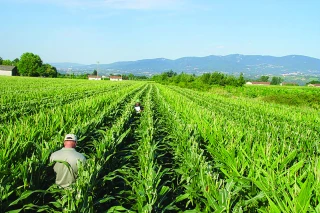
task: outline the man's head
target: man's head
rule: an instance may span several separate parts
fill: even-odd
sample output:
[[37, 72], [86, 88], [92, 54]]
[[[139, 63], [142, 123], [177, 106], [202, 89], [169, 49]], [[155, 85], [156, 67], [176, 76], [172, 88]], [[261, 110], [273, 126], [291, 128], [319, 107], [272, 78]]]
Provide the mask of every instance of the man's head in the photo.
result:
[[65, 136], [64, 143], [65, 148], [75, 148], [77, 143], [77, 136], [73, 134], [68, 134]]

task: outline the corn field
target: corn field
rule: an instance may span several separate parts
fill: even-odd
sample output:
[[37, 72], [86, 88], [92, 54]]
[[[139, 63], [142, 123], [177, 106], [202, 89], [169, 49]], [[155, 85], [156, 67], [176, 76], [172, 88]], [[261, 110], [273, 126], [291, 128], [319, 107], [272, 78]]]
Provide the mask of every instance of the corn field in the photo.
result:
[[[230, 212], [289, 213], [320, 212], [320, 112], [314, 108], [290, 106], [264, 102], [245, 97], [234, 97], [147, 82], [127, 81], [120, 82], [10, 77], [0, 77], [0, 185], [0, 212], [144, 212]], [[53, 164], [49, 162], [50, 154], [62, 148], [64, 135], [68, 133], [75, 133], [79, 139], [76, 149], [87, 157], [87, 162], [79, 170], [77, 181], [67, 191], [56, 186]], [[133, 106], [138, 98], [145, 109], [139, 114], [135, 113]]]

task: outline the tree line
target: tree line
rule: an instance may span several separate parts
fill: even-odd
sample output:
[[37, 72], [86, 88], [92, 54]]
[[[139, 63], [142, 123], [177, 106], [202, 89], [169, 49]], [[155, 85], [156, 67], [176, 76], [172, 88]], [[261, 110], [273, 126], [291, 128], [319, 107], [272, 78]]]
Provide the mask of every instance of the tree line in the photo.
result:
[[[284, 80], [280, 77], [273, 76], [270, 82], [271, 85], [280, 85], [283, 81]], [[267, 76], [263, 76], [265, 75], [261, 76], [257, 79], [247, 79], [247, 81], [265, 82], [269, 82], [269, 78], [271, 77]]]
[[188, 74], [183, 72], [179, 74], [171, 70], [158, 75], [154, 75], [151, 79], [159, 83], [166, 84], [172, 84], [177, 85], [182, 87], [193, 88], [203, 90], [209, 89], [210, 87], [214, 85], [225, 86], [229, 85], [230, 86], [240, 87], [244, 85], [246, 83], [244, 77], [242, 73], [240, 73], [239, 77], [236, 77], [232, 75], [227, 75], [219, 72], [205, 73], [200, 76], [196, 76], [195, 74]]
[[38, 55], [32, 53], [26, 52], [21, 55], [20, 59], [18, 58], [17, 58], [12, 61], [8, 59], [4, 60], [0, 57], [0, 65], [16, 66], [17, 67], [18, 75], [22, 76], [39, 77], [57, 77], [58, 74], [57, 69], [49, 64], [44, 63]]
[[[280, 77], [273, 76], [271, 79], [270, 84], [271, 85], [279, 85], [284, 82], [284, 79]], [[269, 82], [269, 76], [260, 76], [259, 78], [255, 80], [249, 79], [246, 81], [250, 81], [265, 82]], [[319, 84], [320, 82], [320, 81], [316, 80], [312, 80], [312, 81], [306, 83], [306, 85], [311, 84]], [[299, 84], [291, 82], [293, 83], [286, 83], [286, 86], [296, 86]]]

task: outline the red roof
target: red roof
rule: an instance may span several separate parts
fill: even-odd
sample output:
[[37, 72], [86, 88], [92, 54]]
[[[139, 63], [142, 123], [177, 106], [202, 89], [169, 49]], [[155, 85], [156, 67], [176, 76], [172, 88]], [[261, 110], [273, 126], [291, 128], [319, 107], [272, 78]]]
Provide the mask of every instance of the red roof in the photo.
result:
[[115, 79], [122, 79], [122, 76], [111, 76], [108, 78], [112, 79], [110, 78]]

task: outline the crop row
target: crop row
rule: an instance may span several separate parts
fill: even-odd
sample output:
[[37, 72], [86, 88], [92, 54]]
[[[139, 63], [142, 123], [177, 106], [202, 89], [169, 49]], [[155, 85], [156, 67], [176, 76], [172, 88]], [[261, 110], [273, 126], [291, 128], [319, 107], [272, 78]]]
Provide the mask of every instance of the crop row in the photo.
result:
[[[10, 94], [10, 97], [1, 96], [1, 98], [3, 103], [0, 107], [0, 122], [4, 123], [9, 122], [15, 122], [22, 117], [33, 114], [44, 108], [50, 108], [59, 106], [63, 106], [64, 104], [68, 104], [74, 101], [79, 100], [93, 96], [97, 96], [101, 94], [112, 92], [119, 89], [124, 87], [131, 86], [133, 83], [127, 83], [122, 85], [116, 84], [100, 84], [99, 88], [96, 84], [90, 84], [85, 87], [81, 87], [81, 84], [75, 85], [75, 88], [61, 92], [61, 90], [57, 89], [53, 89], [49, 91], [45, 90], [48, 88], [41, 88], [37, 91], [33, 90], [32, 92], [28, 94], [31, 97], [28, 96], [27, 100], [19, 101], [14, 100], [11, 96], [17, 98], [17, 96]], [[24, 90], [19, 92], [25, 95], [20, 97], [26, 97]], [[45, 96], [40, 93], [45, 92]]]
[[[127, 84], [106, 84], [91, 95], [87, 96], [79, 91], [79, 97], [74, 97], [70, 103], [57, 101], [54, 107], [40, 106], [38, 111], [27, 114], [14, 122], [2, 123], [1, 141], [0, 148], [1, 212], [11, 211], [16, 212], [26, 210], [35, 211], [58, 212], [67, 210], [71, 212], [255, 212], [320, 212], [320, 184], [320, 165], [318, 144], [320, 133], [318, 127], [320, 119], [317, 111], [254, 101], [244, 98], [229, 97], [152, 83], [129, 83]], [[77, 134], [80, 139], [77, 149], [87, 157], [87, 163], [80, 169], [78, 179], [69, 191], [60, 189], [54, 184], [53, 166], [48, 161], [50, 154], [61, 146], [62, 136], [70, 132]], [[133, 109], [136, 98], [140, 100], [145, 108], [141, 114], [136, 114]], [[50, 95], [50, 103], [55, 103], [55, 97]], [[40, 94], [33, 102], [42, 99]], [[62, 91], [57, 97], [64, 96]]]
[[[213, 166], [220, 176], [226, 180], [233, 181], [233, 185], [239, 197], [234, 194], [230, 197], [230, 205], [234, 207], [240, 207], [244, 210], [259, 209], [264, 212], [304, 212], [319, 208], [319, 201], [314, 197], [318, 197], [319, 187], [317, 183], [319, 176], [319, 169], [318, 158], [313, 154], [318, 153], [318, 144], [319, 132], [313, 118], [317, 117], [315, 110], [311, 115], [300, 112], [294, 107], [286, 109], [277, 106], [269, 105], [260, 106], [260, 114], [256, 113], [258, 109], [254, 106], [248, 106], [247, 100], [234, 100], [213, 96], [204, 97], [195, 92], [190, 95], [190, 90], [174, 88], [170, 89], [160, 86], [161, 91], [175, 111], [179, 112], [186, 122], [197, 126], [200, 134], [204, 139], [204, 143], [214, 162]], [[305, 122], [283, 122], [282, 114], [293, 121], [303, 120]], [[275, 116], [279, 116], [278, 121]]]
[[[1, 137], [3, 142], [1, 145], [1, 171], [3, 171], [3, 175], [1, 175], [1, 183], [7, 184], [5, 189], [1, 190], [4, 202], [8, 205], [13, 198], [21, 195], [21, 193], [28, 190], [41, 189], [46, 188], [48, 183], [44, 182], [48, 176], [42, 171], [47, 171], [49, 155], [61, 145], [61, 139], [63, 135], [69, 132], [73, 132], [80, 137], [79, 147], [83, 150], [91, 150], [87, 147], [92, 144], [91, 139], [91, 135], [109, 119], [112, 115], [116, 115], [122, 102], [132, 95], [141, 88], [142, 84], [135, 84], [135, 85], [118, 91], [115, 93], [108, 93], [74, 102], [70, 104], [66, 104], [63, 108], [59, 107], [51, 109], [45, 109], [36, 114], [31, 117], [25, 117], [20, 121], [13, 124], [5, 125]], [[1, 206], [5, 209], [5, 204]], [[12, 197], [4, 197], [9, 195]]]

